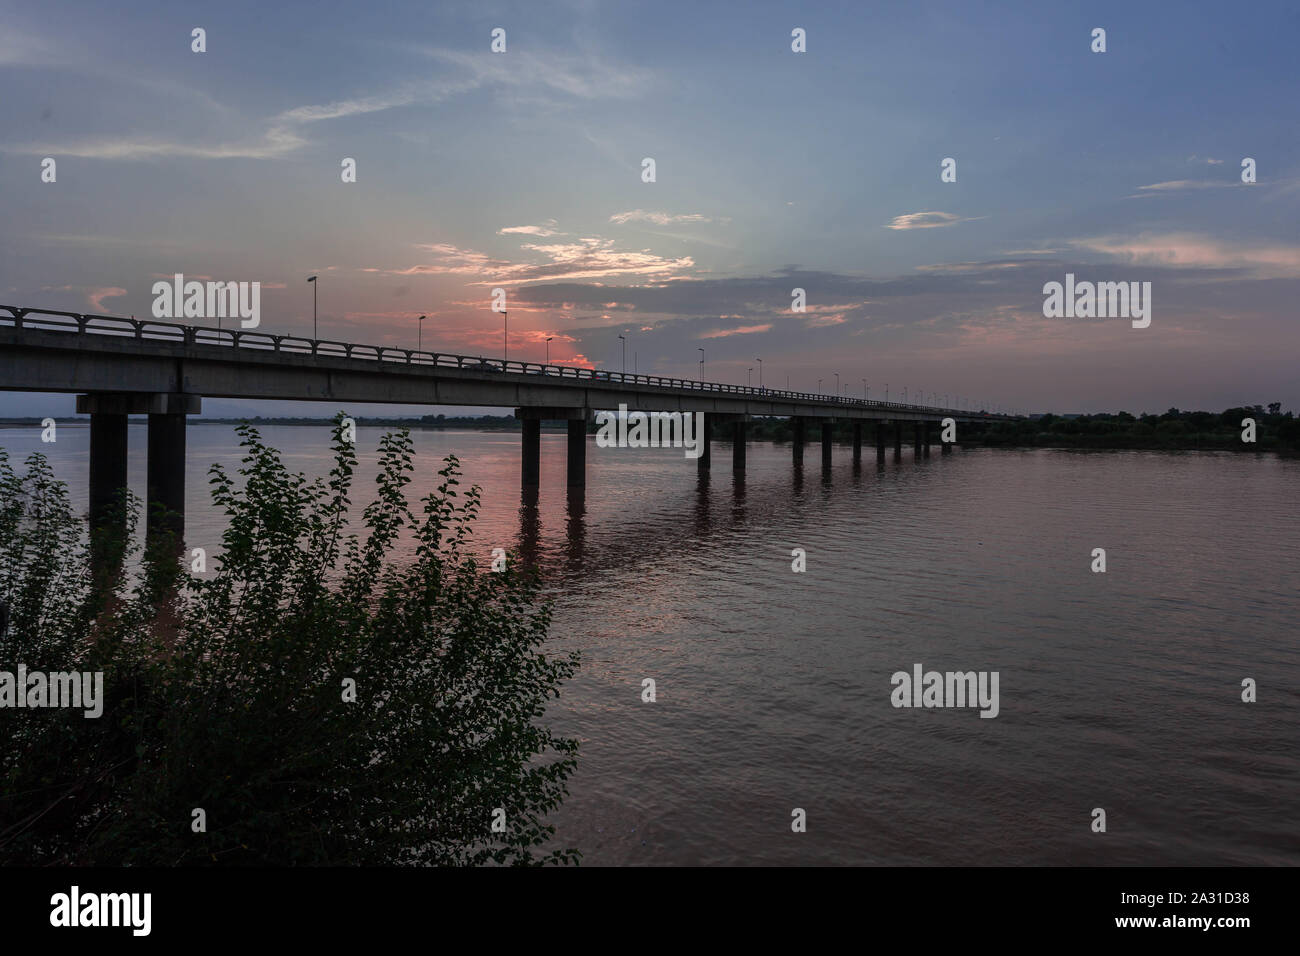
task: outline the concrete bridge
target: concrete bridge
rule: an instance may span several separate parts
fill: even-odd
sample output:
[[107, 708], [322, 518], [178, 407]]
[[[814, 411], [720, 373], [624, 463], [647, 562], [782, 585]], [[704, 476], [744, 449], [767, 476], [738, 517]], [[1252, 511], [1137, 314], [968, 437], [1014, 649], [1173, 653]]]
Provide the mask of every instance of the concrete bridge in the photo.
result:
[[177, 533], [183, 532], [186, 415], [199, 413], [202, 397], [392, 404], [514, 407], [523, 424], [521, 483], [526, 488], [538, 485], [542, 420], [568, 421], [568, 484], [585, 485], [587, 422], [594, 412], [626, 406], [631, 411], [702, 412], [705, 418], [704, 452], [696, 462], [702, 472], [711, 468], [710, 443], [717, 426], [729, 426], [734, 470], [744, 471], [747, 423], [754, 417], [788, 417], [794, 422], [794, 460], [802, 460], [808, 425], [820, 426], [823, 466], [831, 463], [832, 427], [836, 422], [852, 422], [854, 462], [860, 462], [864, 425], [873, 425], [877, 458], [883, 461], [890, 436], [896, 461], [901, 457], [904, 431], [911, 428], [916, 455], [928, 457], [935, 424], [948, 417], [967, 425], [1011, 417], [978, 412], [528, 362], [310, 339], [251, 330], [198, 327], [154, 320], [79, 314], [0, 305], [0, 390], [78, 393], [77, 412], [90, 415], [90, 513], [92, 524], [102, 518], [127, 479], [127, 415], [148, 414], [147, 506], [151, 523], [160, 503]]

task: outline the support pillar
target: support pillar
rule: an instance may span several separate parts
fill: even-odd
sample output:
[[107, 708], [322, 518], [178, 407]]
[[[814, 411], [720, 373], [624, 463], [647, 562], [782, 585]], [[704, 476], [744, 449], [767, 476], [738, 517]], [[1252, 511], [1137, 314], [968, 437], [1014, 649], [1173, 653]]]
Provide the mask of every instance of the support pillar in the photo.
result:
[[699, 474], [707, 474], [711, 468], [711, 448], [713, 423], [712, 416], [708, 413], [702, 413], [702, 431], [699, 437], [701, 444], [701, 454], [697, 461], [697, 469]]
[[914, 457], [918, 459], [922, 456], [922, 425], [919, 423], [913, 423], [913, 435]]
[[833, 424], [824, 420], [821, 427], [822, 465], [823, 469], [829, 469], [832, 465], [832, 442]]
[[860, 465], [861, 461], [862, 449], [863, 426], [862, 422], [858, 421], [853, 423], [853, 463], [855, 466]]
[[901, 422], [892, 423], [894, 442], [893, 458], [896, 463], [901, 462], [902, 454], [902, 432], [903, 426]]
[[172, 532], [179, 544], [184, 534], [186, 452], [186, 415], [200, 413], [202, 399], [196, 395], [177, 392], [155, 393], [96, 393], [77, 396], [77, 412], [91, 416], [90, 510], [92, 525], [102, 520], [113, 502], [118, 489], [126, 486], [127, 415], [148, 414], [146, 511], [146, 532], [150, 537], [159, 532]]
[[795, 466], [802, 466], [803, 460], [804, 445], [806, 440], [805, 426], [805, 422], [802, 418], [794, 417], [792, 421], [793, 438], [792, 443], [793, 459]]
[[122, 414], [93, 412], [90, 417], [89, 487], [89, 518], [92, 531], [108, 527], [112, 508], [122, 489], [127, 488], [128, 442], [128, 415]]
[[884, 463], [886, 455], [885, 432], [885, 423], [882, 421], [875, 421], [875, 428], [876, 455], [878, 463]]
[[541, 419], [534, 417], [525, 417], [522, 421], [522, 450], [521, 485], [525, 488], [538, 487], [540, 482], [540, 433]]
[[147, 536], [151, 537], [160, 532], [168, 532], [174, 535], [177, 542], [183, 540], [185, 507], [186, 417], [185, 413], [151, 413], [148, 417], [147, 458]]
[[568, 419], [567, 424], [567, 487], [572, 488], [585, 487], [587, 432], [587, 425], [585, 417], [581, 419]]
[[746, 441], [746, 421], [740, 420], [733, 423], [732, 427], [733, 433], [733, 471], [743, 473], [745, 469]]
[[931, 428], [930, 423], [926, 422], [921, 425], [923, 456], [925, 458], [929, 458], [931, 454], [930, 444], [931, 446]]

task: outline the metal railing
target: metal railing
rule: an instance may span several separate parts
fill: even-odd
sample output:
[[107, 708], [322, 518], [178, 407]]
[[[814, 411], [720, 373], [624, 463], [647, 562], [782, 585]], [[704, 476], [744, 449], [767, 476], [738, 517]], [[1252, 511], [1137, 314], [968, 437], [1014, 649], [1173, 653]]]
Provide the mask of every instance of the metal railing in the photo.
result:
[[8, 327], [121, 337], [189, 346], [208, 346], [303, 355], [368, 360], [377, 362], [455, 369], [472, 372], [553, 377], [562, 380], [634, 385], [760, 398], [814, 402], [823, 405], [936, 413], [941, 412], [991, 419], [1012, 417], [986, 412], [746, 386], [574, 367], [314, 339], [242, 329], [217, 329], [146, 319], [93, 315], [0, 305], [0, 327]]

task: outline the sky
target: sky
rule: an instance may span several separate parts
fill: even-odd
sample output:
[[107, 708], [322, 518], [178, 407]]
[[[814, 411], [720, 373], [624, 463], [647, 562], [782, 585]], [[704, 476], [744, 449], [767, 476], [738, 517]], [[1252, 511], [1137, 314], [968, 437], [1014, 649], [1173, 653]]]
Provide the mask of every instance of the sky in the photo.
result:
[[[261, 330], [310, 335], [315, 273], [321, 338], [475, 354], [501, 355], [503, 319], [491, 311], [493, 288], [506, 289], [511, 357], [559, 363], [614, 369], [626, 369], [684, 377], [712, 380], [816, 390], [891, 399], [922, 393], [1036, 412], [1156, 411], [1276, 402], [1299, 409], [1300, 128], [1295, 121], [1300, 4], [1259, 2], [1244, 11], [1221, 3], [947, 3], [473, 2], [436, 3], [0, 4], [0, 303], [35, 308], [148, 317], [160, 276], [262, 283]], [[1077, 280], [1151, 282], [1151, 321], [1044, 317], [1044, 283]], [[333, 414], [318, 403], [205, 401], [205, 415]], [[73, 396], [0, 393], [0, 416], [72, 414]], [[368, 406], [361, 415], [452, 410]], [[1255, 160], [1256, 182], [1241, 182], [1244, 158]], [[1105, 29], [1106, 52], [1092, 52], [1094, 28]], [[56, 160], [56, 181], [42, 182], [44, 158]], [[206, 52], [192, 51], [194, 28], [206, 31]], [[806, 312], [792, 311], [794, 288], [805, 289]], [[955, 182], [940, 179], [945, 158], [956, 160]], [[505, 53], [491, 50], [494, 29], [505, 30]], [[346, 158], [356, 160], [356, 182], [342, 181]], [[806, 52], [792, 50], [794, 29], [805, 30]], [[655, 160], [655, 181], [643, 181], [643, 159]]]

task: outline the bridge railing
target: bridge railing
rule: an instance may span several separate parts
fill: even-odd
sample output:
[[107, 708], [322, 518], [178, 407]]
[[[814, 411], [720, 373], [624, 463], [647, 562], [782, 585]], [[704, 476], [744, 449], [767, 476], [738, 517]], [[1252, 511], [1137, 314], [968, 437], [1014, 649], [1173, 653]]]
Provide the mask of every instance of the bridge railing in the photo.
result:
[[0, 305], [0, 326], [131, 338], [162, 343], [276, 352], [288, 356], [320, 356], [491, 373], [536, 376], [656, 388], [666, 388], [787, 401], [813, 402], [821, 406], [841, 405], [847, 408], [956, 413], [965, 417], [1008, 418], [1012, 416], [910, 403], [903, 403], [717, 383], [652, 375], [451, 354], [384, 346], [311, 339], [238, 328], [200, 327], [156, 320], [73, 313]]

